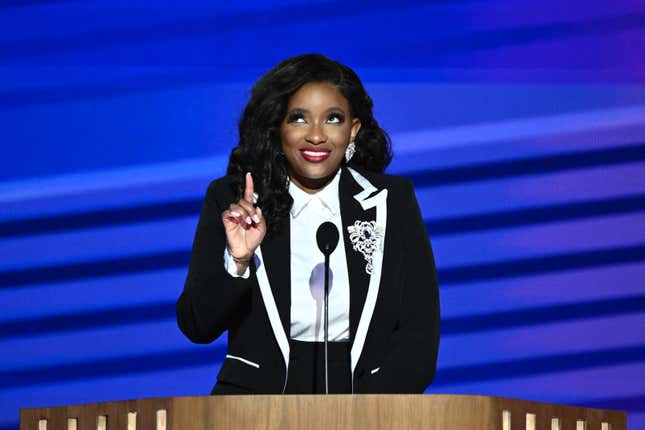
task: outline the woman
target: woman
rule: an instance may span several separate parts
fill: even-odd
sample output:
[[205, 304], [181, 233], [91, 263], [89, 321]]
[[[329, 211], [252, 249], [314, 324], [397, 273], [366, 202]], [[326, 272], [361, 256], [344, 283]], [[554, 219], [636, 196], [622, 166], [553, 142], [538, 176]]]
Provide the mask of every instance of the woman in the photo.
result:
[[184, 290], [177, 303], [178, 325], [186, 336], [195, 343], [210, 343], [228, 329], [228, 352], [212, 392], [216, 394], [271, 393], [324, 393], [321, 321], [323, 257], [316, 245], [316, 230], [323, 221], [332, 221], [342, 237], [330, 260], [329, 325], [329, 391], [333, 393], [422, 393], [434, 377], [439, 339], [439, 308], [436, 272], [431, 248], [410, 180], [382, 174], [391, 159], [389, 139], [373, 117], [371, 101], [357, 75], [346, 66], [321, 55], [304, 55], [287, 59], [261, 77], [255, 85], [239, 125], [240, 142], [230, 156], [227, 176], [210, 183], [201, 213]]

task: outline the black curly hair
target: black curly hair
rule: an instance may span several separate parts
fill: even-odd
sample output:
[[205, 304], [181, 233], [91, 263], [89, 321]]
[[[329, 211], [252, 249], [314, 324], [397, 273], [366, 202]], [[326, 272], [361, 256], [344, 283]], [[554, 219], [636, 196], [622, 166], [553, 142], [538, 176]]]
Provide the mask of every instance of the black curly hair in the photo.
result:
[[267, 223], [268, 235], [278, 233], [282, 224], [288, 217], [293, 201], [288, 192], [288, 164], [283, 154], [280, 134], [280, 125], [284, 119], [291, 96], [307, 83], [316, 82], [328, 82], [334, 84], [349, 102], [352, 116], [360, 119], [361, 127], [355, 139], [356, 151], [349, 165], [371, 172], [382, 173], [389, 164], [392, 156], [390, 139], [385, 131], [380, 128], [372, 113], [373, 103], [355, 72], [345, 65], [319, 54], [306, 54], [286, 59], [263, 75], [253, 86], [250, 99], [239, 121], [239, 142], [230, 155], [227, 174], [234, 176], [234, 186], [239, 199], [243, 194], [245, 172], [251, 172], [254, 179], [254, 188], [260, 197], [256, 205], [261, 207]]

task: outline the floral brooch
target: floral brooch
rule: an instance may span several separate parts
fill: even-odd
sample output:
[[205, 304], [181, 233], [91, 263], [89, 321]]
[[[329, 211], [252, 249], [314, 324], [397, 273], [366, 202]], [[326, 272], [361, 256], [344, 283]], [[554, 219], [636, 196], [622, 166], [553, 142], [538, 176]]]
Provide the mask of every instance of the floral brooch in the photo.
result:
[[354, 225], [348, 226], [347, 229], [349, 233], [353, 249], [360, 252], [367, 262], [365, 270], [367, 274], [371, 275], [373, 270], [372, 259], [374, 253], [377, 249], [381, 249], [382, 245], [383, 234], [382, 229], [378, 228], [375, 221], [355, 221]]

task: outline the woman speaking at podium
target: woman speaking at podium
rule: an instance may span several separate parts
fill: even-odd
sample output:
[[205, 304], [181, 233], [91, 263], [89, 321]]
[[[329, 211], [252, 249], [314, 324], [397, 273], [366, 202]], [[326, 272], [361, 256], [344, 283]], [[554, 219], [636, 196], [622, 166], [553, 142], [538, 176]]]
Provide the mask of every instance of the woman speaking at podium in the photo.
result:
[[[371, 100], [354, 70], [327, 57], [312, 54], [288, 58], [258, 79], [239, 123], [239, 144], [231, 153], [226, 176], [209, 184], [195, 236], [186, 284], [176, 306], [179, 329], [194, 343], [210, 343], [228, 330], [228, 350], [212, 394], [285, 393], [421, 393], [434, 378], [439, 340], [439, 304], [436, 271], [432, 251], [410, 180], [382, 174], [392, 158], [389, 139], [373, 117]], [[316, 242], [317, 227], [329, 220], [341, 236], [329, 258], [328, 285], [328, 350], [325, 362], [323, 318], [325, 259]]]

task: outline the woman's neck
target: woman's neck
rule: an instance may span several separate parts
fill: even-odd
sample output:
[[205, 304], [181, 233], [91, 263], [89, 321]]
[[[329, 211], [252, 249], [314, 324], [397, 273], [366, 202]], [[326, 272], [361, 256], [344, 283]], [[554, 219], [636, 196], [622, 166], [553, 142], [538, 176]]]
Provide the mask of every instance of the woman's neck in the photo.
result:
[[320, 191], [327, 185], [332, 181], [338, 172], [337, 170], [327, 177], [314, 179], [308, 178], [300, 178], [290, 173], [290, 181], [296, 186], [300, 189], [309, 194], [314, 194]]

